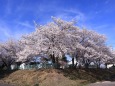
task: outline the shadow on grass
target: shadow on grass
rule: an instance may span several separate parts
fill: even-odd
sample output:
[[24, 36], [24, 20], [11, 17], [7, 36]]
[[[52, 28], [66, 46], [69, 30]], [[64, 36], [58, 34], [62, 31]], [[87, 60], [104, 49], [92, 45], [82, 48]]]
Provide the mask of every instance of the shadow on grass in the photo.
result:
[[0, 81], [3, 77], [4, 78], [8, 76], [12, 73], [18, 70], [0, 70]]
[[106, 69], [97, 69], [93, 68], [95, 69], [67, 69], [63, 70], [63, 72], [64, 76], [68, 77], [73, 80], [87, 80], [87, 82], [93, 83], [97, 81], [115, 81], [115, 68], [114, 70]]

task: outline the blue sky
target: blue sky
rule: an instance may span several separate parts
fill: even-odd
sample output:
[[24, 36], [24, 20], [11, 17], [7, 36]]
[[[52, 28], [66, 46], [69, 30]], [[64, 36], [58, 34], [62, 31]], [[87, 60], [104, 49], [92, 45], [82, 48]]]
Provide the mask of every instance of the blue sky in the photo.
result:
[[22, 34], [27, 34], [33, 31], [34, 31], [34, 25], [33, 21], [35, 21], [40, 24], [44, 24], [47, 23], [51, 21], [51, 16], [53, 16], [61, 18], [65, 20], [73, 20], [71, 19], [77, 20], [77, 25], [79, 25], [81, 27], [86, 27], [89, 29], [95, 30], [96, 31], [107, 36], [107, 44], [112, 46], [115, 48], [115, 7], [115, 0], [0, 0], [0, 41], [6, 41], [7, 39], [12, 38], [18, 39], [20, 38]]

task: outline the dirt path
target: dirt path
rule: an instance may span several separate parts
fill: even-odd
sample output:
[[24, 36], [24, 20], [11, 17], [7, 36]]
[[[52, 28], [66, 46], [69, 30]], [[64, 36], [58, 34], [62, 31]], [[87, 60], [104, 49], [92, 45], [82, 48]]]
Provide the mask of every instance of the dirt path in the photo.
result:
[[98, 82], [88, 85], [89, 86], [115, 86], [115, 82], [107, 81], [103, 81], [105, 82]]

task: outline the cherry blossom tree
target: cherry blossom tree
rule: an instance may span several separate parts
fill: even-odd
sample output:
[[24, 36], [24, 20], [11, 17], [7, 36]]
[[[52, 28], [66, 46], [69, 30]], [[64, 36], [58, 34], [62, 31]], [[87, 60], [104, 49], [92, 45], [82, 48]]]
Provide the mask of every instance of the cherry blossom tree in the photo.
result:
[[102, 62], [107, 62], [107, 60], [111, 59], [113, 57], [112, 54], [112, 53], [110, 49], [106, 44], [106, 37], [103, 35], [96, 33], [96, 32], [85, 29], [82, 29], [82, 33], [80, 33], [82, 41], [81, 39], [80, 43], [83, 44], [81, 45], [85, 47], [85, 50], [80, 51], [82, 52], [80, 56], [81, 56], [80, 59], [81, 57], [83, 61], [82, 62], [87, 64], [88, 65], [89, 65], [91, 60], [95, 60], [93, 61], [97, 60], [99, 64], [100, 60]]
[[2, 43], [0, 45], [0, 60], [2, 61], [3, 65], [9, 69], [11, 64], [15, 62], [18, 58], [17, 55], [17, 51], [18, 53], [21, 49], [20, 46], [18, 42], [12, 39], [10, 40], [6, 41], [8, 42]]
[[101, 62], [105, 62], [113, 57], [112, 53], [110, 49], [106, 44], [106, 37], [103, 35], [99, 34], [94, 31], [93, 31], [86, 29], [81, 29], [73, 24], [75, 24], [75, 22], [74, 21], [68, 22], [58, 18], [52, 17], [52, 18], [54, 22], [49, 23], [45, 25], [37, 26], [35, 31], [30, 34], [22, 36], [21, 42], [24, 47], [24, 49], [20, 52], [17, 54], [19, 55], [21, 59], [30, 59], [35, 56], [39, 56], [43, 57], [45, 56], [51, 59], [53, 63], [59, 62], [57, 61], [67, 54], [68, 54], [72, 57], [73, 67], [74, 65], [74, 57], [78, 63], [78, 61], [79, 61], [85, 65], [91, 63], [89, 62], [93, 60], [97, 61], [97, 60]]

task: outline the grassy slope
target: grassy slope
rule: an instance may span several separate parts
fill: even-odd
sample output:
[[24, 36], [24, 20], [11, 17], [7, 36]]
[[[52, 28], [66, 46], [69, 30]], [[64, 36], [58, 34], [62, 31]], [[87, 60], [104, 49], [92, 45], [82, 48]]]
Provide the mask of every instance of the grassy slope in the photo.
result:
[[39, 83], [39, 86], [77, 86], [92, 82], [104, 80], [114, 80], [115, 78], [115, 69], [114, 71], [104, 70], [94, 69], [90, 70], [86, 69], [87, 70], [83, 69], [78, 69], [80, 70], [76, 69], [77, 70], [69, 69], [62, 70], [50, 69], [44, 69], [39, 70], [20, 70], [10, 73], [9, 74], [4, 76], [4, 77], [1, 76], [5, 74], [0, 73], [2, 74], [0, 77], [2, 77], [0, 81], [4, 83], [9, 83], [13, 84], [20, 86], [38, 86]]

